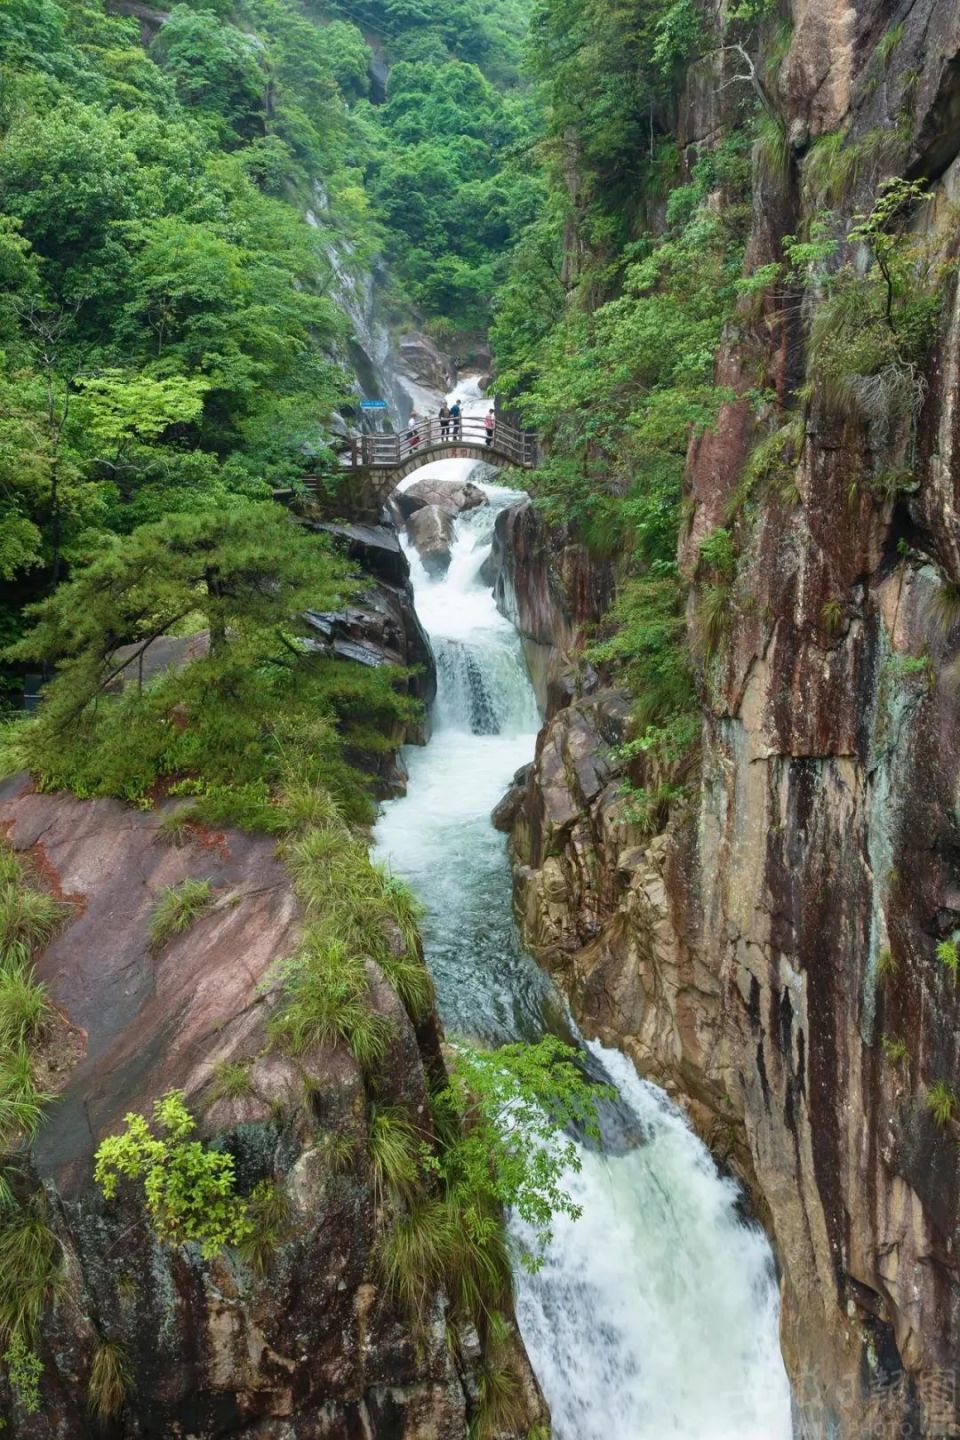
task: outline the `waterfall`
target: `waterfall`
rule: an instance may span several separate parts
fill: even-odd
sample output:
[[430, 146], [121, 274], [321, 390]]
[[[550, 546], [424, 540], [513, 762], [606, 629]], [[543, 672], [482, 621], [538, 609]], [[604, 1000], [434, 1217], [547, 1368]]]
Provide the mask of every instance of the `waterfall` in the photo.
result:
[[[591, 1043], [589, 1060], [619, 1091], [620, 1106], [604, 1118], [605, 1149], [582, 1149], [580, 1173], [567, 1176], [567, 1186], [584, 1211], [579, 1221], [559, 1217], [540, 1272], [516, 1271], [517, 1316], [527, 1349], [552, 1411], [555, 1440], [791, 1440], [790, 1394], [778, 1345], [779, 1298], [771, 1253], [761, 1229], [742, 1220], [737, 1186], [720, 1176], [709, 1154], [662, 1091], [640, 1079], [624, 1056]], [[386, 806], [375, 835], [381, 857], [413, 885], [427, 909], [421, 930], [446, 1030], [492, 1044], [539, 1037], [547, 1028], [570, 1034], [571, 1022], [550, 980], [521, 948], [512, 918], [510, 877], [503, 837], [489, 824], [489, 814], [518, 768], [532, 758], [539, 720], [517, 635], [477, 576], [489, 547], [496, 510], [520, 496], [485, 484], [491, 504], [458, 519], [451, 568], [443, 579], [428, 578], [414, 552], [410, 556], [417, 610], [438, 655], [438, 693], [431, 744], [407, 750], [408, 795]], [[462, 478], [464, 462], [442, 462], [447, 478]], [[510, 1231], [519, 1248], [525, 1235], [518, 1217], [510, 1217]]]

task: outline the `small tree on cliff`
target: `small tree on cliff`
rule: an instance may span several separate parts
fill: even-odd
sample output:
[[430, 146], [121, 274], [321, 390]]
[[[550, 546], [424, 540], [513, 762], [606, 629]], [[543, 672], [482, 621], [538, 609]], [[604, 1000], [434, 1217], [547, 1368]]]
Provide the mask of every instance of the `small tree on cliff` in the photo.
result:
[[[57, 671], [25, 740], [26, 757], [46, 785], [64, 785], [81, 795], [112, 794], [139, 800], [159, 777], [169, 776], [196, 794], [217, 786], [246, 787], [246, 800], [264, 799], [271, 781], [292, 765], [305, 780], [309, 773], [349, 802], [357, 793], [358, 778], [342, 763], [342, 747], [355, 711], [366, 727], [391, 724], [408, 701], [392, 689], [396, 676], [333, 662], [302, 643], [304, 609], [337, 610], [356, 589], [345, 564], [320, 537], [302, 530], [277, 505], [247, 503], [219, 512], [175, 515], [118, 540], [31, 612], [35, 628], [9, 652], [14, 658], [38, 660]], [[209, 652], [187, 665], [172, 666], [146, 684], [142, 656], [159, 636], [202, 631], [209, 636]]]

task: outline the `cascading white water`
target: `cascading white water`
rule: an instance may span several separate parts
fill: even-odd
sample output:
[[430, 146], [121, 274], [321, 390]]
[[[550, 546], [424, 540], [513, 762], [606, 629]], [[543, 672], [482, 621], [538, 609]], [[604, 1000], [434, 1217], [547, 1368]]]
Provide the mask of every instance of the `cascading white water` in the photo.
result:
[[[560, 1217], [542, 1269], [534, 1276], [517, 1266], [517, 1313], [526, 1346], [551, 1408], [555, 1440], [791, 1440], [790, 1394], [778, 1346], [778, 1296], [770, 1250], [761, 1231], [741, 1218], [735, 1184], [719, 1175], [709, 1155], [664, 1093], [639, 1079], [625, 1057], [591, 1044], [592, 1059], [619, 1090], [622, 1114], [605, 1117], [606, 1152], [583, 1148], [581, 1172], [568, 1176], [568, 1187], [584, 1212], [577, 1222]], [[407, 751], [408, 795], [387, 805], [376, 829], [379, 852], [414, 887], [425, 905], [424, 943], [447, 1031], [492, 1043], [536, 1038], [548, 1028], [570, 1033], [562, 1004], [549, 981], [520, 947], [511, 914], [509, 869], [503, 839], [488, 821], [516, 769], [531, 759], [539, 721], [516, 634], [478, 578], [496, 511], [518, 495], [485, 485], [492, 504], [459, 519], [450, 569], [444, 579], [429, 579], [414, 552], [410, 556], [417, 608], [438, 658], [438, 695], [431, 744]], [[463, 479], [463, 462], [444, 462], [430, 471]], [[525, 1237], [516, 1217], [509, 1222], [519, 1248]]]

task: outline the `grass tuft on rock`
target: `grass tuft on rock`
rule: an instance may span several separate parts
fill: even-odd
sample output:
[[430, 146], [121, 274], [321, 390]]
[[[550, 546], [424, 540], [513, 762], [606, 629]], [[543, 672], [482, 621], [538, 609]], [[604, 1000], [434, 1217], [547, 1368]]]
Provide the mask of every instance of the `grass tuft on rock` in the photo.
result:
[[944, 1128], [954, 1116], [958, 1107], [958, 1099], [953, 1090], [944, 1081], [937, 1081], [929, 1088], [926, 1098], [926, 1104], [933, 1117], [934, 1122], [938, 1128]]
[[61, 1243], [47, 1222], [44, 1200], [38, 1193], [27, 1204], [8, 1207], [0, 1217], [0, 1340], [7, 1341], [19, 1335], [31, 1342], [36, 1333], [45, 1305], [62, 1293], [64, 1283]]
[[87, 1388], [88, 1407], [93, 1415], [103, 1421], [115, 1420], [120, 1416], [127, 1399], [134, 1389], [133, 1377], [125, 1347], [118, 1341], [102, 1341], [95, 1351]]
[[421, 1164], [424, 1148], [423, 1140], [405, 1112], [397, 1107], [384, 1106], [375, 1110], [369, 1124], [369, 1145], [377, 1200], [380, 1205], [387, 1194], [408, 1197], [414, 1194], [422, 1183]]
[[8, 962], [0, 965], [0, 1049], [16, 1048], [41, 1040], [48, 1029], [53, 1012], [46, 987], [36, 980], [33, 968]]
[[213, 890], [209, 880], [189, 877], [176, 886], [166, 888], [154, 908], [149, 924], [148, 935], [150, 947], [155, 950], [159, 949], [175, 937], [187, 931], [197, 918], [214, 904]]
[[343, 1041], [364, 1070], [368, 1071], [385, 1058], [390, 1032], [388, 1022], [372, 1008], [369, 979], [362, 958], [341, 941], [328, 940], [321, 934], [309, 931], [299, 953], [282, 968], [284, 994], [269, 1023], [270, 1037], [278, 1047], [298, 1056], [316, 1045], [333, 1045]]
[[20, 866], [15, 859], [16, 871], [12, 871], [8, 851], [4, 870], [12, 877], [0, 879], [0, 955], [6, 958], [12, 954], [22, 958], [47, 944], [59, 929], [68, 911], [68, 907], [54, 897], [27, 884]]
[[250, 1075], [251, 1061], [222, 1061], [215, 1067], [209, 1091], [210, 1102], [222, 1099], [231, 1100], [245, 1098], [252, 1093]]
[[271, 1180], [265, 1180], [256, 1185], [247, 1202], [247, 1216], [250, 1226], [250, 1232], [239, 1245], [240, 1254], [251, 1266], [257, 1275], [264, 1274], [276, 1249], [283, 1241], [289, 1228], [290, 1218], [289, 1198], [283, 1186]]

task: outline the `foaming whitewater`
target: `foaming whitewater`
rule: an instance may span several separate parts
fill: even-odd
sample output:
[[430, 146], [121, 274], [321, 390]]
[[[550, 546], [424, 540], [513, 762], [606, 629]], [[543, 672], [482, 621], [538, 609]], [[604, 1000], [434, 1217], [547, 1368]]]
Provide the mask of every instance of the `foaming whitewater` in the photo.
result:
[[[517, 1314], [526, 1347], [551, 1408], [555, 1440], [791, 1440], [790, 1394], [778, 1346], [778, 1294], [769, 1246], [758, 1227], [743, 1223], [734, 1182], [723, 1179], [678, 1110], [621, 1055], [590, 1043], [590, 1065], [616, 1085], [621, 1103], [603, 1117], [607, 1151], [581, 1148], [581, 1172], [567, 1176], [567, 1186], [584, 1213], [577, 1222], [559, 1216], [541, 1271], [534, 1275], [516, 1265]], [[417, 609], [437, 654], [438, 692], [431, 744], [407, 750], [408, 795], [387, 805], [377, 827], [377, 848], [395, 872], [409, 880], [428, 910], [421, 928], [446, 1030], [492, 1044], [537, 1037], [549, 1029], [570, 1036], [572, 1027], [553, 985], [520, 946], [512, 918], [510, 874], [503, 840], [488, 819], [517, 769], [532, 758], [539, 719], [517, 636], [479, 579], [497, 511], [519, 496], [500, 487], [484, 486], [492, 503], [458, 519], [451, 567], [443, 579], [428, 578], [414, 552], [409, 552]], [[471, 466], [452, 460], [428, 468], [451, 479], [462, 479]], [[527, 1238], [517, 1217], [509, 1222], [518, 1252]]]

